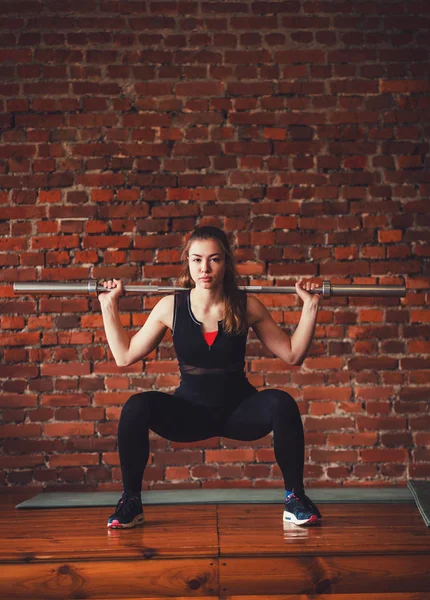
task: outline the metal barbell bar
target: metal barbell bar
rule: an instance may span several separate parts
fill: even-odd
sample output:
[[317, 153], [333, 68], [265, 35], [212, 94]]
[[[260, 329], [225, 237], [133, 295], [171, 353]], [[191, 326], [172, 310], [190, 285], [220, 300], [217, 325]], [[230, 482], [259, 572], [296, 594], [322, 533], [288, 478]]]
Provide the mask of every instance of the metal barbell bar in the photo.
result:
[[[95, 297], [99, 292], [110, 292], [103, 286], [98, 284], [97, 280], [89, 280], [88, 282], [80, 283], [34, 282], [17, 282], [13, 284], [14, 294], [29, 295], [45, 294], [52, 295], [87, 295]], [[405, 285], [386, 285], [338, 284], [332, 284], [329, 280], [324, 280], [322, 286], [308, 291], [313, 294], [321, 293], [323, 298], [342, 296], [382, 296], [403, 297], [407, 294]], [[174, 293], [188, 288], [169, 286], [135, 285], [125, 285], [124, 290], [126, 294], [167, 293]], [[239, 288], [251, 293], [268, 293], [287, 294], [296, 293], [296, 286], [239, 286]]]

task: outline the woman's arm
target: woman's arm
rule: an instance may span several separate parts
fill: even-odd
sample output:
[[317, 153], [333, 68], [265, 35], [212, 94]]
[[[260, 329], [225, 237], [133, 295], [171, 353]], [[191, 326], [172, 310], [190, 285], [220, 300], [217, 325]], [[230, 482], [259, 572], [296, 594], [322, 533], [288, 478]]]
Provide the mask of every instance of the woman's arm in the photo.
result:
[[[251, 295], [248, 299], [248, 308], [249, 322], [261, 342], [277, 357], [292, 365], [301, 365], [305, 359], [313, 338], [319, 305], [320, 294], [310, 294], [302, 288], [302, 279], [296, 285], [297, 292], [304, 302], [299, 323], [291, 338], [277, 325], [264, 305], [256, 298]], [[318, 285], [307, 282], [306, 286], [310, 289]]]
[[319, 305], [305, 302], [303, 306], [300, 320], [298, 325], [291, 338], [291, 343], [295, 357], [296, 357], [294, 364], [297, 365], [301, 365], [306, 357], [312, 342], [316, 324]]
[[131, 338], [129, 347], [126, 356], [126, 366], [131, 365], [143, 358], [153, 351], [161, 342], [168, 328], [172, 326], [174, 301], [174, 296], [170, 295], [162, 298], [153, 309], [143, 327]]
[[155, 349], [160, 343], [168, 328], [168, 324], [172, 320], [174, 296], [167, 296], [161, 299], [153, 309], [143, 326], [130, 340], [120, 321], [118, 299], [122, 292], [122, 283], [118, 280], [113, 280], [117, 285], [117, 289], [109, 285], [110, 293], [102, 292], [99, 297], [107, 340], [116, 363], [120, 367], [131, 365], [143, 358]]

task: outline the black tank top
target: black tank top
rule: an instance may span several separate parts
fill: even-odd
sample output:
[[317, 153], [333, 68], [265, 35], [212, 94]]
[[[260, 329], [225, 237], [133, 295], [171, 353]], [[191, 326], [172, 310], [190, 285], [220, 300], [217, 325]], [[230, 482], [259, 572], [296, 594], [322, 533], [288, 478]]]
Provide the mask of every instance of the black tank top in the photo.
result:
[[[221, 320], [218, 324], [218, 333], [212, 345], [208, 345], [204, 337], [202, 329], [202, 323], [197, 320], [192, 312], [190, 300], [190, 290], [175, 293], [173, 332], [173, 341], [179, 364], [181, 375], [194, 374], [194, 375], [231, 373], [244, 370], [247, 334], [228, 334], [223, 329]], [[246, 301], [246, 292], [242, 292]]]
[[[202, 325], [192, 313], [190, 299], [190, 290], [176, 292], [174, 302], [174, 316], [172, 334], [174, 346], [178, 360], [181, 377], [181, 384], [174, 394], [187, 397], [201, 404], [212, 405], [222, 405], [231, 404], [232, 398], [236, 401], [252, 393], [256, 390], [247, 380], [244, 369], [247, 333], [239, 334], [227, 334], [222, 327], [222, 321], [218, 321], [218, 333], [212, 345], [208, 345], [203, 334]], [[242, 291], [244, 301], [246, 304], [246, 292]]]

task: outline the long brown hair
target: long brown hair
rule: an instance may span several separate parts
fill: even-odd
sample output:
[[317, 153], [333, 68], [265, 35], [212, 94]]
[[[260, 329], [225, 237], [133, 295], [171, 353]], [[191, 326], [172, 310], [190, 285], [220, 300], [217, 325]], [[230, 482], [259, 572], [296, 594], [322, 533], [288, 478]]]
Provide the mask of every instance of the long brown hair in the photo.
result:
[[181, 258], [183, 266], [183, 271], [177, 281], [178, 287], [195, 288], [195, 283], [191, 277], [188, 263], [189, 251], [192, 243], [197, 240], [214, 240], [218, 242], [224, 254], [225, 262], [225, 271], [223, 283], [224, 305], [223, 330], [230, 334], [235, 334], [246, 333], [248, 328], [246, 310], [245, 294], [239, 290], [237, 282], [239, 278], [236, 268], [230, 244], [225, 232], [218, 228], [213, 226], [202, 226], [193, 231], [182, 251]]

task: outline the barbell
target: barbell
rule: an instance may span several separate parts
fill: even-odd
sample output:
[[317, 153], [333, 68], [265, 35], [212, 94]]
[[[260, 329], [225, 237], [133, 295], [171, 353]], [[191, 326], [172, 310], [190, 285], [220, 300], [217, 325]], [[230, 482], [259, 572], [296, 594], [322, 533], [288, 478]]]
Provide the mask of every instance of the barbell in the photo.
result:
[[[13, 284], [14, 294], [29, 295], [43, 294], [48, 295], [85, 295], [96, 297], [98, 293], [110, 291], [95, 280], [90, 280], [86, 282], [17, 282]], [[404, 297], [406, 293], [406, 285], [382, 285], [376, 284], [372, 285], [354, 284], [332, 284], [329, 280], [324, 280], [322, 286], [308, 291], [312, 294], [320, 293], [324, 298], [343, 296], [389, 297]], [[189, 289], [181, 287], [167, 286], [137, 285], [126, 285], [123, 289], [126, 294], [171, 293]], [[265, 293], [288, 294], [297, 293], [295, 286], [239, 286], [239, 289], [252, 293]]]

